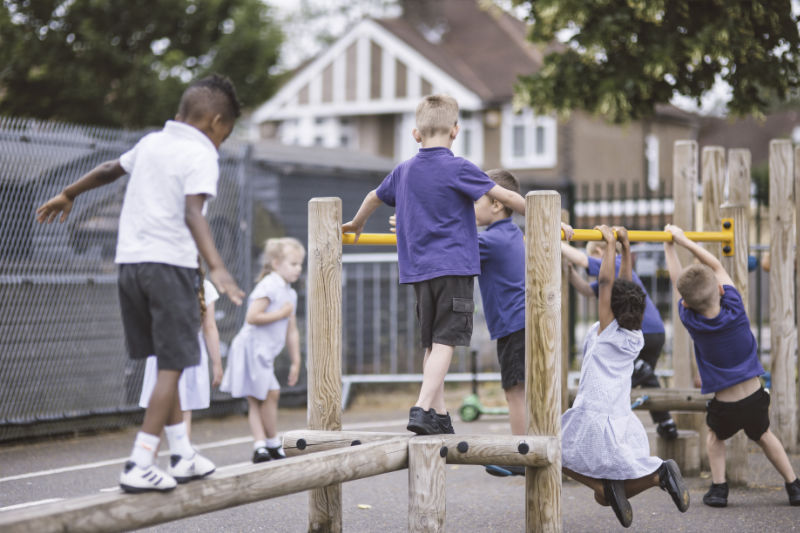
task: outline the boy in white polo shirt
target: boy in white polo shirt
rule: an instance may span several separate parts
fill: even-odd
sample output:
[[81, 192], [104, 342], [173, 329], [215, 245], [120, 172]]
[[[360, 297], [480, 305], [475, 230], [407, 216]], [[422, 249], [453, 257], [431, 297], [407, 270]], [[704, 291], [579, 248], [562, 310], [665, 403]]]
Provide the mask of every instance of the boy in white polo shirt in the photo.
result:
[[[155, 353], [158, 361], [157, 380], [130, 458], [120, 476], [120, 485], [126, 492], [166, 491], [183, 482], [209, 475], [216, 468], [212, 462], [195, 451], [190, 444], [180, 408], [177, 384], [183, 369], [199, 364], [200, 350], [197, 339], [200, 321], [196, 290], [197, 284], [198, 250], [209, 266], [209, 277], [216, 287], [239, 306], [243, 293], [227, 270], [214, 244], [209, 227], [203, 215], [205, 200], [216, 195], [219, 174], [218, 148], [229, 135], [240, 110], [234, 87], [228, 78], [214, 75], [192, 83], [183, 94], [175, 120], [167, 122], [162, 130], [147, 135], [119, 159], [103, 162], [36, 210], [39, 222], [65, 221], [76, 196], [86, 191], [112, 182], [125, 174], [130, 174], [120, 217], [116, 261], [119, 265], [119, 296], [126, 341], [130, 357], [141, 359]], [[172, 454], [166, 473], [154, 464], [162, 428], [166, 433]]]

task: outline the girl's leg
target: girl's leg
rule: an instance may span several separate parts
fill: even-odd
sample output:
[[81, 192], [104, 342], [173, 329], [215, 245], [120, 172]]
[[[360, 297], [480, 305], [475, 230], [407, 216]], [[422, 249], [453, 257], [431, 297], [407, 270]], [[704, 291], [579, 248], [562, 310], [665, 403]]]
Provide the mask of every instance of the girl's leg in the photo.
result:
[[252, 435], [255, 441], [263, 441], [267, 439], [261, 415], [261, 405], [263, 402], [251, 396], [247, 396], [248, 408], [248, 420]]
[[261, 403], [260, 410], [261, 419], [266, 436], [266, 438], [272, 439], [277, 436], [277, 422], [278, 402], [280, 395], [280, 389], [270, 390], [265, 401]]
[[648, 489], [659, 485], [659, 479], [658, 470], [650, 474], [637, 479], [625, 480], [625, 492], [627, 497], [631, 498]]
[[571, 478], [585, 485], [594, 491], [595, 495], [595, 500], [600, 504], [606, 506], [610, 505], [605, 500], [604, 490], [602, 480], [590, 477], [580, 474], [562, 466], [562, 472]]
[[797, 478], [784, 448], [778, 438], [768, 429], [757, 442], [764, 451], [765, 455], [782, 476], [786, 483], [790, 483]]
[[505, 391], [505, 396], [508, 404], [511, 433], [514, 435], [523, 435], [527, 434], [526, 427], [525, 396], [524, 383], [518, 383]]
[[709, 429], [707, 440], [707, 448], [709, 459], [709, 463], [712, 475], [712, 482], [716, 484], [721, 484], [726, 482], [726, 455], [725, 442], [718, 439], [713, 430]]
[[419, 397], [415, 405], [426, 410], [433, 408], [439, 413], [443, 414], [447, 412], [444, 397], [444, 379], [448, 371], [454, 350], [453, 346], [433, 343], [432, 347], [426, 351], [426, 355], [423, 363], [423, 380], [420, 391]]
[[191, 427], [192, 415], [192, 411], [183, 411], [183, 420], [185, 424], [187, 437], [190, 438]]

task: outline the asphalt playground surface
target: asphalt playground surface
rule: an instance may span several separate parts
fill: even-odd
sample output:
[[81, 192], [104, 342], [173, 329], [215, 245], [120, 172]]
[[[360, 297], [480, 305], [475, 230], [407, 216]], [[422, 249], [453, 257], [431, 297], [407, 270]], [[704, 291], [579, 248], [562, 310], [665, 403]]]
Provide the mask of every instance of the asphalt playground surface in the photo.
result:
[[[0, 512], [60, 499], [118, 490], [118, 477], [133, 440], [137, 427], [109, 433], [0, 446]], [[710, 482], [707, 475], [687, 479], [692, 504], [686, 513], [679, 513], [667, 494], [655, 487], [631, 500], [634, 516], [630, 532], [757, 532], [761, 533], [800, 531], [800, 507], [789, 507], [782, 479], [754, 445], [748, 458], [752, 478], [747, 488], [731, 488], [728, 508], [716, 509], [702, 505], [702, 497]], [[525, 485], [523, 476], [500, 478], [488, 475], [481, 466], [446, 465], [446, 532], [516, 532], [525, 530]], [[343, 526], [344, 532], [405, 532], [408, 524], [407, 469], [347, 483], [342, 486]], [[142, 530], [150, 532], [307, 532], [308, 493], [300, 493], [181, 520]], [[222, 419], [196, 420], [192, 436], [193, 443], [220, 468], [249, 461], [253, 449], [245, 416], [232, 416]], [[596, 504], [589, 488], [567, 479], [562, 486], [562, 515], [564, 532], [599, 532], [624, 531], [610, 509]], [[344, 429], [371, 431], [404, 431], [408, 409], [362, 406], [344, 412]], [[453, 419], [457, 434], [508, 433], [507, 417], [483, 417], [469, 424]], [[306, 427], [305, 409], [281, 409], [279, 423], [282, 431]], [[800, 455], [790, 455], [794, 469], [800, 473]], [[165, 468], [167, 459], [164, 455], [158, 460]]]

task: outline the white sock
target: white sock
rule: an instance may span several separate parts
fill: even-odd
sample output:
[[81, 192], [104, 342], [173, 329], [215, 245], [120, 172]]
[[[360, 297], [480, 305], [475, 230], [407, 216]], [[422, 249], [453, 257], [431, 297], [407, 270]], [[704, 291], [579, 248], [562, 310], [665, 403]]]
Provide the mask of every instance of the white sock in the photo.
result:
[[254, 450], [258, 450], [257, 449], [262, 447], [266, 447], [266, 441], [264, 440], [256, 440], [253, 446]]
[[170, 449], [171, 455], [179, 455], [184, 458], [191, 458], [196, 453], [192, 447], [186, 431], [186, 427], [185, 422], [181, 422], [171, 426], [165, 426], [164, 430], [166, 434]]
[[130, 460], [140, 467], [146, 468], [152, 465], [155, 459], [155, 453], [158, 447], [160, 441], [159, 437], [139, 431], [137, 434], [131, 454]]
[[272, 438], [267, 438], [266, 441], [266, 447], [271, 448], [276, 448], [281, 446], [282, 442], [280, 438], [281, 437], [276, 437]]

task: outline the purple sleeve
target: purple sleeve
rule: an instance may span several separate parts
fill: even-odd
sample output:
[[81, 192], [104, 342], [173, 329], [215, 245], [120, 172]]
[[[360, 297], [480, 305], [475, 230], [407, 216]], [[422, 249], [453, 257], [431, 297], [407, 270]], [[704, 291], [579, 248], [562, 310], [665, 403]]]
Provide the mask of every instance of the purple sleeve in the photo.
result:
[[467, 160], [463, 160], [461, 168], [456, 186], [459, 191], [471, 198], [473, 202], [476, 201], [494, 187], [495, 183], [482, 171], [475, 165]]
[[733, 286], [729, 285], [723, 285], [723, 294], [721, 298], [721, 306], [724, 308], [729, 309], [735, 312], [735, 314], [746, 314], [741, 296], [737, 289]]
[[596, 258], [591, 256], [587, 256], [588, 261], [588, 265], [586, 268], [587, 274], [593, 276], [598, 276], [602, 261]]
[[384, 203], [393, 207], [396, 205], [396, 186], [395, 184], [394, 169], [384, 179], [376, 191], [378, 198]]
[[480, 262], [482, 263], [489, 259], [490, 255], [490, 241], [488, 231], [483, 231], [478, 234], [478, 242], [479, 246]]

